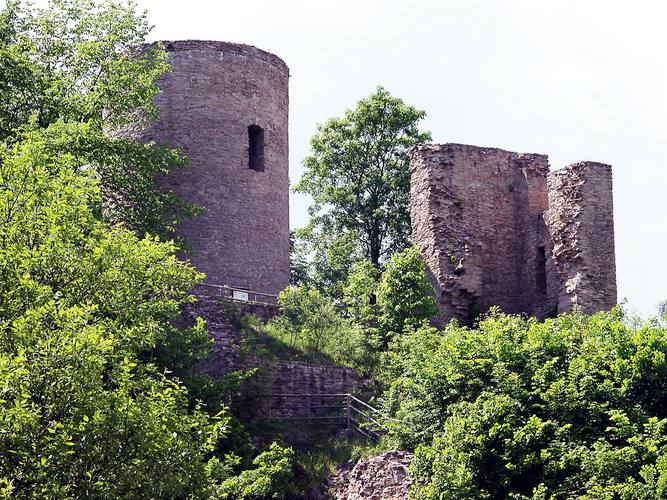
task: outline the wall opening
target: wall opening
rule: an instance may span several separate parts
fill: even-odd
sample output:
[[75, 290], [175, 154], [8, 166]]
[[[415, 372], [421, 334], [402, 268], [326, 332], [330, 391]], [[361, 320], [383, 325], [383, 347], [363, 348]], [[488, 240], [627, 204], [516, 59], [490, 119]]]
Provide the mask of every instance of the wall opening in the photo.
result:
[[264, 171], [264, 131], [260, 126], [254, 125], [250, 125], [248, 128], [249, 161], [249, 168], [255, 171]]
[[546, 255], [544, 246], [538, 246], [537, 251], [535, 265], [536, 287], [538, 293], [545, 295], [547, 290], [546, 273]]

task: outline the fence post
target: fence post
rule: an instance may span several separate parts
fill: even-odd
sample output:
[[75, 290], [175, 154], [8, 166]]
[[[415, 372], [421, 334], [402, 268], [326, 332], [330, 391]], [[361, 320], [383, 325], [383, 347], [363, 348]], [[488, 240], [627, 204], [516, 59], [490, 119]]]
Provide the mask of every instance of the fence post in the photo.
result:
[[308, 423], [309, 427], [311, 424], [311, 396], [312, 395], [308, 394], [307, 399], [307, 406], [308, 412], [307, 411]]
[[349, 432], [350, 429], [351, 419], [351, 402], [350, 393], [346, 394], [346, 426]]

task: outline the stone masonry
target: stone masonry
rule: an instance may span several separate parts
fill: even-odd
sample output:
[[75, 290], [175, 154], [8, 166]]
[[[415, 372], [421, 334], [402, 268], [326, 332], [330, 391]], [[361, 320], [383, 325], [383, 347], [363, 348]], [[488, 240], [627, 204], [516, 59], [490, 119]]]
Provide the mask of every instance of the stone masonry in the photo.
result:
[[409, 496], [409, 491], [414, 482], [409, 473], [409, 466], [413, 458], [413, 454], [403, 451], [390, 451], [381, 455], [367, 458], [360, 459], [356, 464], [348, 464], [339, 469], [329, 481], [330, 494], [336, 500], [407, 500]]
[[524, 313], [541, 318], [570, 310], [575, 304], [587, 313], [611, 308], [616, 302], [616, 291], [611, 166], [586, 161], [551, 173], [546, 155], [516, 153], [497, 149], [455, 144], [431, 145], [415, 147], [410, 161], [412, 238], [421, 251], [434, 287], [442, 322], [454, 318], [468, 324], [480, 313], [495, 305], [508, 313]]
[[[204, 318], [210, 336], [214, 341], [209, 354], [197, 367], [197, 372], [219, 378], [237, 370], [256, 370], [238, 397], [240, 401], [235, 405], [246, 418], [266, 416], [267, 403], [271, 405], [273, 416], [279, 415], [285, 417], [305, 415], [306, 409], [295, 406], [295, 395], [307, 395], [353, 393], [358, 394], [366, 389], [364, 380], [352, 369], [337, 366], [312, 364], [298, 361], [263, 359], [255, 356], [242, 355], [240, 347], [242, 335], [234, 319], [250, 314], [263, 321], [267, 321], [278, 313], [278, 307], [272, 304], [250, 303], [235, 303], [236, 312], [231, 312], [221, 298], [199, 294], [197, 302], [184, 308], [176, 326], [183, 327], [192, 327], [198, 317]], [[266, 397], [271, 394], [270, 402]]]
[[201, 272], [206, 273], [206, 282], [275, 295], [289, 285], [288, 158], [288, 68], [280, 58], [251, 46], [213, 41], [188, 41], [163, 41], [173, 69], [160, 80], [160, 91], [155, 101], [160, 110], [159, 120], [141, 134], [143, 139], [180, 147], [191, 161], [186, 168], [171, 172], [161, 183], [163, 188], [203, 207], [204, 213], [178, 227], [190, 248], [185, 254]]
[[612, 180], [611, 168], [607, 165], [593, 162], [581, 162], [549, 174], [549, 207], [544, 216], [546, 224], [550, 231], [553, 248], [552, 256], [557, 275], [558, 291], [558, 310], [568, 310], [572, 303], [578, 304], [584, 312], [589, 313], [609, 308], [616, 303], [616, 291], [613, 211], [611, 192]]

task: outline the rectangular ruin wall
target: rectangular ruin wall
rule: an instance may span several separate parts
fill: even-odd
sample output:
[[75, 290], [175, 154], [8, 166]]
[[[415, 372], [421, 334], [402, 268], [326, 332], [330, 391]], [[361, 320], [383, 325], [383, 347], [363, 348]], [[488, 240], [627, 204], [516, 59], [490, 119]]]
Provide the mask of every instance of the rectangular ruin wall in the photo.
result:
[[[443, 322], [453, 318], [468, 324], [492, 306], [498, 306], [507, 313], [523, 313], [541, 318], [568, 309], [573, 302], [589, 305], [586, 310], [607, 308], [615, 302], [615, 269], [613, 265], [613, 216], [611, 202], [611, 179], [593, 175], [588, 168], [579, 196], [569, 197], [559, 192], [568, 190], [555, 187], [557, 183], [547, 184], [549, 165], [546, 155], [516, 153], [499, 149], [453, 144], [419, 146], [413, 152], [411, 166], [411, 196], [412, 238], [424, 258], [433, 285]], [[578, 235], [575, 246], [583, 250], [577, 254], [583, 263], [577, 269], [586, 270], [586, 278], [575, 282], [573, 276], [565, 277], [572, 269], [569, 254], [554, 253], [554, 241], [561, 245], [571, 239], [565, 232], [574, 228]], [[550, 212], [553, 219], [546, 218], [549, 203], [561, 202], [557, 211]], [[601, 245], [612, 249], [602, 260], [596, 260]], [[587, 282], [607, 291], [594, 297]], [[557, 179], [570, 179], [577, 169], [567, 169]], [[562, 230], [555, 221], [576, 219], [574, 225], [565, 223]], [[603, 218], [605, 222], [600, 226], [597, 221]]]
[[558, 286], [558, 311], [570, 311], [575, 304], [587, 314], [613, 307], [617, 301], [612, 185], [612, 174], [610, 165], [593, 162], [581, 162], [548, 174], [549, 207], [544, 216], [553, 245], [552, 257], [556, 268]]

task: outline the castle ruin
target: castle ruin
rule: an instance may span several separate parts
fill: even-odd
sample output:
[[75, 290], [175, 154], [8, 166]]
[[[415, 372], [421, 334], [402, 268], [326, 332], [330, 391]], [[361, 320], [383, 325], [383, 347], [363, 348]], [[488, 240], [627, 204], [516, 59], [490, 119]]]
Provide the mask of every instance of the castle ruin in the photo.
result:
[[[508, 313], [524, 313], [542, 318], [579, 307], [586, 314], [612, 307], [616, 302], [611, 166], [586, 161], [551, 173], [546, 155], [515, 153], [498, 149], [452, 144], [415, 147], [410, 160], [412, 239], [421, 252], [434, 286], [442, 320], [456, 319], [469, 322], [495, 304]], [[162, 78], [155, 102], [160, 110], [159, 119], [140, 134], [141, 138], [180, 147], [191, 161], [187, 169], [172, 172], [160, 182], [163, 188], [203, 207], [203, 215], [178, 226], [190, 248], [185, 254], [206, 276], [206, 282], [274, 297], [289, 284], [288, 68], [279, 57], [251, 46], [220, 41], [163, 41], [173, 70]]]
[[159, 82], [161, 92], [156, 96], [155, 103], [160, 110], [159, 119], [141, 134], [142, 139], [179, 146], [189, 159], [188, 168], [171, 172], [161, 183], [161, 187], [202, 207], [203, 214], [180, 225], [178, 229], [190, 248], [184, 253], [199, 270], [206, 274], [206, 283], [254, 292], [260, 292], [259, 296], [275, 296], [289, 284], [289, 218], [288, 139], [288, 67], [279, 57], [251, 46], [222, 41], [163, 41], [172, 69]]
[[616, 305], [616, 287], [611, 166], [599, 163], [581, 162], [550, 173], [546, 155], [516, 153], [498, 149], [455, 144], [431, 144], [415, 148], [410, 161], [412, 240], [419, 248], [434, 286], [442, 322], [453, 318], [468, 324], [480, 313], [495, 305], [508, 313], [523, 313], [541, 318], [572, 310], [575, 305], [585, 314], [607, 309]]
[[[611, 167], [588, 161], [550, 173], [546, 155], [515, 153], [489, 148], [450, 144], [421, 146], [414, 149], [410, 167], [413, 243], [419, 247], [436, 291], [442, 320], [472, 321], [476, 315], [497, 304], [507, 313], [522, 313], [542, 317], [570, 310], [575, 303], [587, 313], [614, 306], [616, 299], [611, 180]], [[251, 46], [219, 41], [163, 41], [173, 70], [162, 77], [155, 103], [160, 110], [159, 119], [144, 130], [131, 131], [140, 138], [181, 148], [191, 161], [187, 169], [173, 171], [159, 181], [163, 188], [204, 208], [203, 214], [177, 227], [189, 246], [184, 255], [206, 275], [206, 284], [257, 293], [231, 297], [254, 302], [241, 309], [267, 319], [276, 314], [275, 296], [289, 285], [288, 68], [280, 58]], [[279, 361], [266, 365], [259, 359], [243, 359], [239, 354], [240, 335], [217, 296], [206, 288], [197, 290], [199, 301], [186, 309], [179, 321], [187, 327], [198, 317], [206, 318], [209, 333], [215, 341], [211, 354], [197, 369], [216, 377], [237, 369], [260, 368], [262, 382], [274, 396], [285, 394], [343, 393], [356, 391], [364, 384], [357, 374], [346, 368]]]

